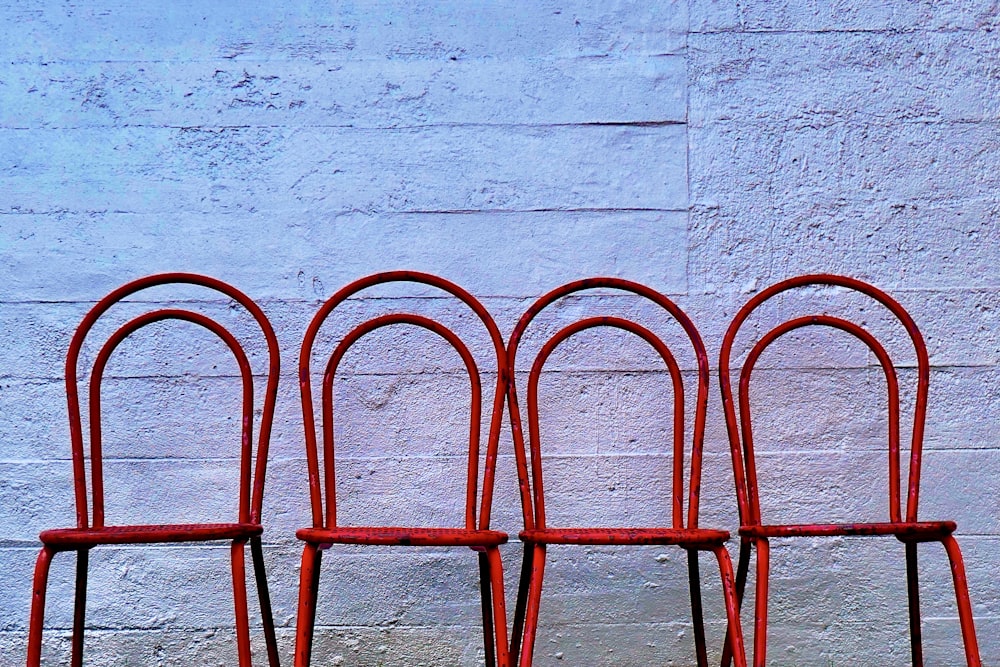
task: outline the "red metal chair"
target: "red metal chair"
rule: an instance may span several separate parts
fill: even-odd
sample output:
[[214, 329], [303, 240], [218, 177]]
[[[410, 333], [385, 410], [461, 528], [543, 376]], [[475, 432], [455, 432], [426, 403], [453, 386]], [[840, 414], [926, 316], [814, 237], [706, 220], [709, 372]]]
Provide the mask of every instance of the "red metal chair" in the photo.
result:
[[[508, 373], [511, 379], [508, 400], [519, 480], [524, 526], [519, 536], [524, 545], [524, 556], [512, 634], [511, 656], [515, 665], [519, 652], [522, 667], [531, 666], [537, 628], [547, 546], [551, 544], [602, 545], [677, 545], [687, 551], [696, 654], [699, 666], [706, 667], [707, 660], [698, 566], [699, 551], [711, 551], [718, 559], [729, 626], [729, 639], [737, 645], [736, 662], [742, 666], [742, 641], [732, 564], [724, 543], [731, 537], [727, 531], [697, 528], [703, 442], [709, 378], [708, 359], [701, 338], [689, 318], [667, 297], [643, 285], [616, 278], [595, 278], [567, 284], [544, 295], [521, 317], [508, 343]], [[543, 463], [539, 429], [538, 382], [545, 362], [556, 347], [575, 334], [594, 327], [612, 327], [637, 335], [653, 347], [669, 371], [673, 393], [672, 493], [671, 497], [672, 525], [667, 527], [552, 528], [546, 522], [543, 482]], [[530, 454], [530, 474], [514, 378], [516, 351], [526, 329], [543, 309], [565, 296], [592, 288], [613, 288], [641, 296], [664, 309], [682, 326], [693, 346], [698, 365], [698, 387], [695, 407], [686, 526], [684, 515], [684, 432], [685, 402], [682, 376], [674, 357], [666, 344], [648, 329], [632, 321], [616, 317], [591, 317], [577, 321], [561, 329], [547, 340], [534, 360], [528, 379], [527, 407]]]
[[[297, 531], [297, 537], [305, 543], [302, 559], [295, 655], [295, 666], [306, 667], [310, 664], [322, 550], [336, 544], [356, 544], [394, 546], [466, 546], [479, 553], [484, 640], [487, 666], [507, 667], [507, 633], [501, 557], [498, 547], [508, 540], [507, 534], [489, 529], [497, 451], [506, 385], [506, 357], [502, 337], [494, 321], [482, 304], [460, 287], [434, 275], [405, 271], [395, 271], [369, 276], [351, 283], [334, 294], [319, 310], [308, 327], [301, 348], [299, 370], [313, 526]], [[380, 328], [395, 325], [412, 325], [433, 332], [449, 343], [461, 355], [471, 382], [471, 403], [464, 527], [338, 526], [335, 471], [333, 402], [334, 382], [338, 366], [347, 350], [363, 336]], [[337, 306], [353, 295], [369, 287], [392, 282], [420, 283], [438, 288], [463, 301], [485, 325], [495, 350], [497, 378], [486, 451], [482, 494], [478, 520], [476, 508], [480, 446], [482, 391], [476, 362], [464, 343], [454, 332], [432, 319], [411, 313], [395, 313], [372, 318], [355, 327], [340, 340], [325, 367], [321, 394], [323, 459], [321, 475], [311, 384], [310, 363], [316, 338], [320, 328]]]
[[[769, 555], [769, 537], [864, 536], [893, 536], [904, 543], [907, 570], [912, 664], [923, 665], [918, 591], [917, 543], [941, 541], [950, 560], [967, 663], [971, 667], [981, 665], [961, 552], [953, 536], [957, 524], [951, 521], [917, 521], [917, 510], [922, 443], [929, 379], [929, 361], [923, 339], [913, 320], [900, 304], [883, 292], [861, 281], [841, 276], [821, 274], [797, 277], [780, 282], [764, 290], [748, 301], [736, 315], [724, 336], [719, 365], [726, 423], [731, 446], [740, 518], [741, 547], [737, 575], [737, 586], [742, 603], [752, 546], [757, 548], [757, 568], [755, 610], [754, 666], [763, 667], [766, 659]], [[889, 515], [887, 522], [802, 525], [784, 525], [765, 522], [761, 515], [749, 396], [750, 379], [755, 364], [768, 346], [786, 333], [813, 325], [831, 327], [853, 335], [867, 346], [877, 359], [885, 375], [888, 389], [888, 460], [889, 478], [888, 501]], [[905, 328], [916, 351], [918, 377], [911, 446], [905, 521], [902, 517], [900, 495], [900, 423], [899, 389], [895, 366], [884, 348], [865, 328], [846, 320], [824, 314], [803, 316], [783, 322], [758, 339], [741, 367], [737, 396], [738, 408], [733, 396], [730, 377], [730, 358], [735, 338], [747, 318], [769, 299], [798, 286], [839, 286], [867, 295], [887, 308]], [[728, 657], [724, 655], [723, 664], [728, 666]]]
[[[244, 555], [245, 543], [250, 542], [270, 666], [279, 665], [260, 538], [263, 530], [260, 519], [267, 455], [279, 374], [279, 348], [273, 329], [261, 309], [243, 293], [216, 279], [193, 274], [169, 273], [145, 277], [123, 285], [98, 302], [86, 315], [73, 336], [67, 355], [66, 380], [77, 518], [77, 528], [46, 530], [39, 535], [43, 545], [36, 564], [29, 628], [27, 667], [40, 665], [45, 598], [51, 558], [60, 551], [77, 551], [76, 591], [71, 666], [82, 666], [88, 561], [89, 550], [100, 545], [169, 543], [225, 540], [233, 542], [231, 548], [239, 666], [250, 667], [251, 661]], [[183, 320], [204, 328], [218, 336], [231, 349], [239, 366], [242, 380], [242, 430], [239, 507], [237, 520], [233, 523], [105, 526], [104, 482], [102, 460], [101, 382], [109, 357], [124, 339], [149, 324], [166, 320]], [[89, 517], [84, 442], [78, 387], [78, 368], [81, 349], [88, 334], [100, 317], [117, 302], [144, 289], [167, 284], [191, 284], [214, 290], [239, 303], [252, 315], [262, 330], [268, 349], [268, 369], [255, 463], [252, 442], [254, 392], [252, 371], [247, 356], [235, 337], [217, 322], [197, 312], [178, 309], [151, 310], [119, 327], [99, 350], [91, 370], [88, 393], [92, 521]]]

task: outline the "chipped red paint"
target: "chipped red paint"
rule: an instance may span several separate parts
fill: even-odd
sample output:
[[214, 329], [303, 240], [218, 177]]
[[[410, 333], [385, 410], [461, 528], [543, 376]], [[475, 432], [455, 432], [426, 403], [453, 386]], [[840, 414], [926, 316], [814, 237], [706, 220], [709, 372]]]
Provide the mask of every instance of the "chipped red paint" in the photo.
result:
[[393, 546], [449, 546], [494, 547], [507, 542], [509, 536], [501, 531], [442, 528], [380, 527], [333, 527], [331, 528], [307, 528], [298, 530], [296, 534], [299, 540], [321, 544], [363, 544]]
[[[524, 524], [520, 537], [524, 544], [524, 557], [512, 632], [511, 661], [515, 665], [519, 656], [522, 667], [530, 667], [535, 644], [544, 571], [546, 546], [550, 544], [652, 544], [677, 545], [687, 550], [696, 653], [699, 667], [707, 667], [707, 660], [698, 565], [698, 551], [713, 551], [719, 565], [729, 626], [729, 638], [738, 648], [736, 662], [741, 667], [743, 639], [739, 621], [734, 575], [729, 555], [723, 543], [730, 538], [727, 531], [698, 529], [697, 522], [703, 442], [709, 379], [708, 359], [700, 335], [686, 314], [665, 296], [641, 284], [615, 278], [594, 278], [574, 282], [555, 289], [537, 300], [520, 319], [508, 343], [508, 373], [511, 379], [508, 391], [508, 404], [514, 440]], [[539, 426], [538, 383], [545, 360], [559, 344], [574, 334], [595, 327], [617, 328], [639, 336], [655, 349], [669, 372], [674, 398], [672, 414], [674, 430], [671, 506], [672, 520], [670, 527], [550, 528], [546, 525]], [[529, 433], [530, 469], [514, 380], [515, 355], [522, 336], [535, 317], [550, 304], [567, 295], [592, 288], [614, 288], [641, 296], [660, 306], [679, 322], [691, 341], [698, 362], [698, 389], [696, 398], [686, 523], [684, 509], [684, 390], [682, 376], [671, 351], [655, 334], [637, 323], [617, 317], [593, 317], [574, 322], [554, 334], [543, 346], [534, 361], [528, 379], [527, 409]]]
[[704, 529], [636, 528], [546, 528], [520, 531], [519, 537], [524, 541], [533, 543], [562, 544], [608, 545], [621, 544], [648, 545], [665, 545], [688, 544], [701, 547], [707, 545], [721, 545], [730, 538], [729, 531]]
[[[307, 667], [311, 659], [311, 648], [317, 601], [319, 572], [322, 551], [334, 544], [358, 544], [392, 546], [466, 546], [479, 553], [484, 641], [487, 666], [508, 667], [508, 647], [502, 567], [498, 546], [507, 541], [507, 533], [489, 530], [497, 451], [507, 385], [506, 353], [502, 337], [493, 319], [479, 301], [460, 287], [440, 277], [409, 271], [395, 271], [362, 278], [342, 288], [321, 306], [306, 331], [300, 353], [299, 370], [313, 526], [296, 531], [298, 538], [305, 542], [302, 559], [295, 655], [295, 667]], [[350, 346], [365, 335], [382, 327], [402, 324], [419, 326], [444, 338], [462, 357], [470, 378], [470, 421], [464, 528], [434, 528], [337, 525], [334, 444], [333, 389], [338, 364]], [[310, 370], [314, 344], [320, 328], [337, 306], [351, 296], [369, 287], [389, 282], [409, 282], [426, 284], [440, 289], [459, 299], [475, 313], [485, 326], [493, 344], [496, 357], [497, 382], [493, 400], [478, 516], [476, 504], [479, 479], [480, 430], [482, 395], [479, 371], [467, 347], [456, 334], [436, 321], [412, 313], [395, 313], [370, 319], [354, 328], [340, 340], [325, 367], [321, 396], [323, 469], [319, 462], [320, 453], [314, 416]]]
[[[805, 536], [894, 536], [905, 544], [908, 584], [912, 662], [915, 667], [923, 664], [921, 646], [916, 547], [919, 542], [939, 541], [944, 544], [951, 564], [967, 665], [977, 667], [981, 665], [961, 553], [952, 535], [957, 525], [952, 521], [921, 522], [917, 520], [920, 467], [929, 378], [929, 360], [923, 339], [913, 320], [900, 304], [879, 289], [855, 279], [827, 274], [798, 276], [778, 283], [752, 297], [734, 317], [724, 337], [720, 355], [720, 383], [731, 450], [740, 520], [741, 543], [736, 584], [741, 603], [746, 582], [752, 546], [757, 548], [757, 571], [754, 652], [754, 667], [764, 667], [766, 658], [769, 538]], [[778, 525], [765, 523], [761, 517], [749, 398], [749, 382], [754, 365], [766, 348], [784, 334], [799, 328], [815, 325], [833, 327], [853, 335], [866, 345], [877, 358], [886, 378], [888, 393], [888, 518], [887, 522], [801, 525]], [[913, 422], [905, 520], [902, 513], [900, 482], [900, 425], [899, 390], [896, 370], [884, 348], [866, 329], [852, 322], [827, 315], [814, 315], [796, 318], [782, 323], [761, 337], [751, 350], [741, 368], [737, 395], [735, 403], [730, 378], [730, 355], [737, 333], [751, 313], [769, 299], [787, 290], [810, 285], [836, 286], [856, 291], [871, 297], [891, 311], [907, 331], [917, 356], [918, 380]], [[724, 667], [730, 663], [730, 648], [727, 644], [723, 656]]]
[[[260, 519], [267, 454], [276, 398], [280, 359], [277, 339], [264, 313], [249, 297], [222, 281], [194, 274], [170, 273], [145, 277], [126, 284], [106, 296], [88, 312], [74, 334], [68, 350], [65, 375], [68, 402], [77, 520], [77, 528], [46, 530], [39, 535], [43, 545], [36, 564], [29, 629], [27, 666], [36, 667], [40, 664], [45, 599], [50, 561], [57, 551], [77, 551], [76, 591], [71, 666], [81, 667], [83, 658], [83, 639], [89, 550], [95, 546], [113, 544], [141, 544], [225, 540], [232, 540], [232, 562], [239, 666], [251, 666], [249, 624], [244, 567], [244, 545], [250, 541], [270, 666], [278, 667], [277, 647], [262, 555], [260, 536], [263, 530]], [[243, 391], [240, 488], [237, 522], [230, 523], [105, 526], [100, 390], [103, 372], [112, 353], [124, 339], [146, 325], [165, 320], [189, 321], [211, 331], [226, 343], [240, 367]], [[192, 284], [214, 290], [238, 302], [255, 318], [268, 344], [268, 375], [255, 461], [252, 444], [253, 400], [253, 375], [245, 352], [234, 336], [217, 322], [196, 312], [174, 309], [153, 310], [133, 319], [114, 332], [99, 351], [91, 371], [88, 396], [91, 473], [90, 494], [92, 521], [88, 509], [88, 485], [85, 465], [84, 440], [78, 391], [78, 364], [83, 343], [94, 324], [113, 304], [143, 289], [168, 284]]]
[[956, 530], [956, 524], [951, 521], [931, 522], [862, 523], [828, 524], [778, 525], [762, 525], [741, 527], [739, 534], [745, 537], [757, 538], [780, 537], [804, 537], [837, 535], [844, 536], [863, 536], [892, 535], [904, 542], [939, 541]]

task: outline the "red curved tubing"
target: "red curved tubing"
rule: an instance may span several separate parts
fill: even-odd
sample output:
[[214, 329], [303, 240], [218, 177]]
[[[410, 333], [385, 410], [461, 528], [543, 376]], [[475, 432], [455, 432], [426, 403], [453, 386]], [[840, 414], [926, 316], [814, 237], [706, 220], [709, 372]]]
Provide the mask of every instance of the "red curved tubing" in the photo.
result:
[[[497, 452], [508, 378], [505, 347], [498, 328], [486, 309], [466, 291], [445, 279], [427, 274], [405, 271], [395, 271], [369, 276], [353, 282], [338, 291], [320, 307], [306, 331], [300, 352], [299, 374], [313, 522], [313, 527], [298, 531], [297, 535], [307, 543], [303, 553], [303, 567], [296, 634], [296, 665], [307, 665], [310, 655], [318, 586], [319, 549], [333, 543], [350, 543], [406, 546], [468, 546], [479, 552], [483, 614], [484, 646], [487, 663], [507, 667], [507, 636], [501, 560], [497, 545], [507, 541], [506, 533], [488, 530], [490, 518]], [[470, 378], [472, 399], [470, 403], [470, 435], [464, 529], [376, 526], [336, 527], [336, 491], [334, 467], [333, 387], [337, 368], [346, 351], [364, 335], [379, 328], [396, 324], [408, 324], [422, 327], [443, 337], [462, 357]], [[390, 314], [370, 319], [355, 327], [340, 340], [326, 364], [321, 395], [324, 460], [321, 474], [312, 394], [310, 366], [315, 340], [322, 325], [337, 306], [359, 291], [379, 284], [399, 281], [423, 283], [440, 289], [459, 299], [475, 313], [485, 326], [493, 344], [497, 365], [497, 380], [487, 444], [480, 511], [477, 523], [476, 510], [482, 403], [482, 391], [478, 369], [471, 353], [455, 333], [434, 320], [410, 313]], [[323, 506], [325, 492], [326, 512]]]
[[409, 324], [421, 327], [437, 334], [446, 340], [460, 354], [470, 376], [471, 390], [470, 440], [467, 482], [467, 495], [465, 525], [466, 530], [474, 530], [476, 521], [475, 501], [477, 494], [481, 404], [481, 385], [479, 371], [474, 359], [467, 347], [456, 334], [436, 321], [419, 315], [406, 313], [384, 315], [368, 320], [351, 330], [338, 344], [327, 364], [322, 385], [322, 397], [325, 482], [327, 505], [326, 524], [318, 527], [332, 528], [337, 527], [333, 413], [333, 384], [337, 368], [347, 350], [363, 336], [383, 327], [398, 324]]
[[[734, 578], [724, 543], [730, 537], [727, 531], [697, 529], [697, 521], [709, 371], [707, 355], [701, 338], [690, 319], [667, 297], [643, 285], [616, 278], [595, 278], [573, 282], [553, 290], [536, 301], [520, 319], [508, 343], [509, 384], [508, 401], [525, 528], [520, 534], [525, 550], [514, 618], [511, 652], [511, 662], [516, 664], [517, 658], [527, 667], [533, 657], [548, 544], [656, 544], [675, 545], [687, 550], [695, 649], [698, 665], [708, 667], [698, 569], [698, 551], [713, 551], [718, 558], [730, 628], [728, 634], [730, 643], [738, 649], [734, 657], [738, 665], [745, 665]], [[545, 362], [557, 346], [576, 333], [596, 326], [610, 326], [636, 334], [652, 346], [668, 368], [673, 386], [673, 421], [674, 430], [670, 528], [546, 528], [538, 406], [538, 384]], [[674, 356], [666, 344], [648, 329], [630, 320], [616, 317], [592, 317], [577, 321], [561, 329], [545, 341], [533, 362], [528, 378], [528, 436], [530, 443], [530, 472], [514, 379], [517, 349], [526, 330], [537, 315], [556, 300], [578, 291], [603, 287], [623, 290], [645, 298], [667, 311], [684, 329], [693, 347], [698, 365], [698, 384], [692, 442], [691, 465], [686, 528], [684, 506], [684, 424], [685, 404], [682, 377]]]
[[901, 305], [886, 293], [862, 281], [850, 277], [827, 274], [810, 274], [787, 279], [765, 289], [750, 299], [738, 312], [730, 324], [724, 336], [719, 358], [720, 386], [731, 449], [741, 523], [747, 523], [750, 516], [747, 495], [747, 483], [745, 453], [740, 451], [740, 437], [729, 374], [731, 350], [736, 336], [748, 316], [763, 303], [778, 294], [795, 288], [812, 285], [822, 285], [844, 287], [867, 295], [887, 308], [900, 321], [914, 345], [918, 368], [918, 381], [912, 434], [906, 517], [907, 521], [916, 521], [919, 490], [920, 462], [929, 380], [929, 359], [923, 338], [912, 318]]
[[[690, 486], [688, 496], [688, 508], [687, 527], [697, 528], [698, 505], [700, 490], [701, 465], [707, 402], [709, 368], [708, 359], [704, 344], [695, 326], [685, 313], [666, 296], [642, 284], [614, 277], [597, 277], [572, 282], [556, 288], [539, 298], [520, 318], [508, 342], [507, 351], [508, 375], [512, 379], [515, 368], [516, 351], [523, 335], [534, 318], [548, 306], [567, 295], [589, 289], [610, 288], [629, 292], [645, 298], [664, 309], [682, 326], [692, 343], [698, 364], [698, 383], [693, 434]], [[524, 524], [525, 529], [535, 528], [529, 477], [522, 424], [517, 399], [515, 384], [512, 380], [508, 386], [508, 404], [520, 490]]]
[[[923, 339], [910, 315], [895, 300], [873, 286], [851, 278], [826, 274], [799, 276], [773, 285], [750, 299], [735, 316], [724, 336], [719, 358], [720, 386], [731, 450], [740, 516], [742, 542], [737, 586], [741, 598], [752, 544], [757, 548], [757, 567], [754, 664], [763, 667], [766, 659], [769, 538], [842, 535], [867, 536], [893, 536], [905, 543], [912, 660], [914, 665], [923, 665], [920, 623], [916, 547], [920, 542], [939, 541], [944, 544], [955, 572], [954, 583], [967, 665], [973, 667], [980, 665], [971, 606], [957, 545], [951, 535], [957, 526], [951, 521], [917, 522], [921, 450], [929, 381], [929, 360]], [[779, 337], [790, 331], [810, 325], [830, 326], [852, 334], [866, 345], [878, 359], [887, 380], [889, 431], [889, 521], [868, 523], [769, 525], [761, 523], [749, 401], [749, 384], [753, 367], [765, 349]], [[892, 312], [906, 330], [915, 350], [918, 369], [905, 519], [901, 508], [900, 471], [899, 387], [895, 369], [883, 346], [862, 326], [836, 317], [821, 315], [799, 317], [780, 324], [757, 341], [741, 368], [738, 393], [739, 415], [734, 402], [730, 373], [730, 358], [734, 341], [741, 327], [753, 311], [770, 298], [785, 291], [808, 285], [827, 285], [843, 287], [868, 295]], [[728, 665], [729, 645], [723, 652], [723, 664]]]
[[740, 419], [745, 459], [747, 463], [748, 498], [750, 506], [750, 525], [760, 525], [761, 521], [750, 412], [749, 395], [750, 378], [755, 364], [764, 350], [780, 337], [796, 329], [816, 325], [833, 327], [849, 333], [865, 343], [878, 359], [887, 380], [889, 422], [888, 426], [889, 448], [889, 517], [892, 522], [901, 522], [899, 473], [900, 469], [899, 452], [899, 390], [897, 376], [892, 362], [883, 346], [868, 332], [852, 322], [827, 315], [812, 315], [798, 318], [784, 322], [767, 333], [753, 347], [742, 367], [739, 384]]
[[252, 369], [244, 351], [234, 336], [217, 322], [199, 313], [175, 309], [163, 309], [146, 313], [122, 325], [103, 345], [96, 358], [91, 375], [89, 397], [91, 456], [91, 475], [93, 510], [92, 528], [104, 528], [104, 496], [102, 454], [101, 405], [101, 383], [107, 363], [112, 353], [124, 339], [141, 328], [153, 323], [169, 319], [183, 320], [202, 326], [221, 338], [233, 353], [240, 367], [243, 394], [242, 409], [241, 465], [239, 511], [239, 523], [250, 523], [250, 498], [253, 410], [253, 386]]
[[100, 317], [117, 302], [144, 289], [172, 283], [197, 285], [219, 292], [235, 300], [252, 315], [266, 338], [268, 349], [268, 375], [255, 464], [250, 516], [255, 523], [260, 521], [268, 446], [272, 425], [280, 368], [280, 352], [277, 339], [270, 323], [258, 305], [242, 292], [224, 282], [211, 277], [188, 273], [164, 273], [144, 277], [130, 282], [116, 289], [103, 298], [87, 313], [73, 336], [68, 351], [65, 371], [78, 528], [86, 528], [89, 524], [87, 502], [86, 477], [82, 424], [77, 383], [77, 370], [81, 350], [88, 334]]
[[[77, 550], [77, 577], [71, 663], [82, 664], [88, 549], [97, 545], [232, 539], [234, 597], [239, 664], [250, 664], [249, 629], [243, 558], [244, 543], [249, 540], [254, 553], [254, 564], [270, 665], [277, 665], [276, 643], [260, 548], [260, 518], [268, 448], [280, 370], [280, 355], [276, 335], [262, 310], [242, 292], [214, 278], [185, 273], [168, 273], [144, 277], [119, 287], [101, 300], [86, 314], [70, 342], [66, 364], [66, 379], [77, 517], [77, 528], [44, 531], [39, 538], [45, 543], [36, 570], [36, 587], [42, 587], [33, 600], [29, 629], [28, 665], [37, 665], [40, 659], [45, 587], [51, 554], [65, 550]], [[241, 372], [243, 400], [241, 419], [241, 465], [238, 522], [229, 524], [196, 524], [105, 526], [101, 418], [101, 381], [109, 358], [123, 339], [150, 323], [177, 318], [203, 327], [220, 337], [234, 355]], [[177, 309], [163, 309], [147, 312], [117, 329], [100, 349], [94, 363], [89, 385], [93, 526], [90, 519], [78, 379], [79, 358], [84, 343], [96, 322], [116, 303], [140, 290], [172, 283], [191, 284], [211, 289], [239, 303], [253, 316], [268, 344], [268, 371], [255, 465], [252, 442], [253, 416], [253, 376], [247, 355], [234, 336], [214, 320], [198, 313]]]
[[536, 357], [529, 374], [528, 393], [529, 440], [531, 449], [533, 494], [534, 500], [535, 529], [546, 529], [541, 458], [541, 451], [538, 406], [538, 384], [543, 366], [556, 347], [572, 335], [591, 328], [602, 326], [614, 327], [638, 335], [655, 349], [669, 370], [672, 379], [674, 395], [674, 436], [673, 451], [674, 463], [672, 491], [672, 526], [676, 529], [684, 529], [683, 512], [684, 405], [684, 391], [680, 370], [673, 355], [665, 344], [648, 329], [634, 322], [615, 317], [604, 316], [579, 320], [558, 331], [545, 343]]
[[741, 536], [751, 538], [792, 537], [845, 536], [893, 536], [903, 543], [913, 542], [938, 541], [956, 530], [957, 526], [954, 521], [930, 521], [926, 522], [886, 522], [823, 524], [804, 524], [754, 525], [741, 527], [739, 531]]
[[484, 324], [493, 344], [498, 364], [497, 383], [489, 432], [483, 482], [483, 492], [479, 513], [479, 528], [484, 530], [489, 528], [499, 435], [502, 423], [502, 411], [508, 380], [506, 349], [498, 327], [486, 308], [467, 291], [446, 279], [430, 274], [412, 271], [391, 271], [371, 275], [357, 280], [340, 289], [323, 304], [311, 321], [305, 333], [300, 351], [298, 372], [304, 423], [311, 502], [314, 526], [322, 525], [324, 513], [318, 457], [317, 439], [310, 378], [310, 364], [316, 337], [322, 325], [333, 310], [346, 299], [363, 290], [376, 285], [393, 282], [413, 282], [436, 287], [458, 298], [470, 308]]

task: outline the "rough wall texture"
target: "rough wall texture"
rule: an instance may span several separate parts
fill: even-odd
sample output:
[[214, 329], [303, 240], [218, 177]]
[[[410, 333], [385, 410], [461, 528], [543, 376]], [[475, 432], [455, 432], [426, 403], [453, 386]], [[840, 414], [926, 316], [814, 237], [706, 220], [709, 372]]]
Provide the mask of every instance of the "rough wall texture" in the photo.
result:
[[[1000, 6], [991, 0], [858, 2], [673, 1], [464, 3], [70, 2], [27, 0], [0, 6], [0, 665], [22, 662], [37, 531], [73, 522], [62, 367], [69, 336], [90, 304], [126, 279], [163, 270], [192, 270], [228, 280], [261, 302], [282, 339], [284, 370], [265, 501], [267, 558], [284, 656], [290, 660], [299, 549], [292, 532], [309, 520], [295, 370], [300, 336], [319, 302], [348, 281], [379, 269], [408, 268], [442, 274], [482, 297], [506, 336], [530, 299], [567, 280], [606, 273], [644, 282], [676, 298], [698, 324], [714, 359], [728, 319], [751, 293], [783, 277], [816, 270], [848, 273], [886, 288], [912, 312], [928, 340], [933, 365], [921, 516], [958, 521], [985, 664], [1000, 664], [1000, 590], [993, 572], [1000, 559], [1000, 406], [999, 43]], [[112, 520], [195, 520], [232, 512], [234, 422], [231, 363], [207, 337], [162, 330], [116, 359], [108, 387], [108, 501]], [[426, 338], [399, 336], [367, 342], [343, 377], [341, 441], [345, 519], [454, 521], [464, 423], [457, 361]], [[770, 356], [758, 391], [762, 483], [772, 491], [764, 511], [794, 520], [883, 513], [883, 390], [871, 360], [853, 343], [833, 335], [800, 339], [796, 361]], [[552, 517], [583, 523], [666, 521], [664, 382], [646, 351], [612, 337], [613, 347], [585, 337], [557, 357], [544, 387]], [[468, 552], [336, 549], [324, 560], [316, 662], [325, 665], [480, 664], [475, 577]], [[894, 540], [779, 541], [773, 551], [770, 657], [773, 665], [907, 665], [903, 550]], [[667, 549], [551, 549], [537, 664], [693, 664], [683, 553]], [[234, 664], [233, 625], [225, 546], [101, 549], [92, 556], [87, 651], [92, 665]], [[961, 665], [958, 627], [943, 549], [922, 548], [924, 632], [928, 665]], [[716, 381], [712, 384], [701, 524], [736, 529], [735, 500]], [[68, 661], [72, 557], [58, 556], [52, 569], [45, 664]], [[509, 435], [505, 431], [493, 524], [515, 534], [520, 524]], [[396, 308], [440, 309], [431, 292], [388, 292], [352, 302], [352, 318]], [[631, 300], [608, 296], [577, 299], [556, 316], [636, 309]], [[707, 560], [703, 567], [713, 653], [722, 637], [719, 590]], [[243, 329], [247, 321], [196, 291], [181, 293]], [[862, 307], [836, 291], [810, 295], [841, 313]], [[504, 549], [512, 584], [521, 552], [516, 541]], [[428, 359], [393, 352], [406, 344], [427, 348]], [[790, 299], [766, 317], [792, 315]]]

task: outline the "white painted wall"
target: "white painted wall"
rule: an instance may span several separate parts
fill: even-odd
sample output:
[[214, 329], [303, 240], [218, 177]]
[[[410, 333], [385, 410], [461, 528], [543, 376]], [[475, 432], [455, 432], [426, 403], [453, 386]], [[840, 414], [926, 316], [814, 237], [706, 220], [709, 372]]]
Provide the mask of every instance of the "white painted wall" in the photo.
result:
[[[320, 301], [350, 280], [380, 269], [407, 268], [442, 274], [482, 297], [507, 336], [530, 299], [567, 280], [605, 273], [642, 281], [676, 298], [700, 327], [714, 361], [726, 322], [755, 289], [800, 272], [833, 271], [872, 281], [909, 308], [928, 340], [933, 365], [921, 517], [958, 521], [985, 663], [1000, 664], [1000, 592], [993, 574], [1000, 557], [1000, 390], [997, 61], [1000, 8], [995, 2], [734, 1], [443, 3], [149, 3], [25, 0], [0, 8], [0, 665], [22, 663], [37, 532], [73, 523], [62, 369], [68, 339], [87, 307], [117, 285], [145, 273], [185, 269], [227, 279], [262, 303], [283, 342], [283, 374], [265, 504], [267, 555], [284, 656], [290, 661], [299, 551], [293, 530], [309, 522], [295, 368], [301, 334]], [[207, 338], [160, 334], [145, 358], [138, 347], [124, 352], [109, 388], [109, 512], [123, 520], [207, 519], [231, 508], [232, 372]], [[873, 518], [883, 511], [881, 389], [870, 359], [841, 337], [804, 339], [819, 356], [787, 362], [774, 355], [759, 394], [762, 478], [775, 490], [769, 509], [793, 520], [842, 516], [856, 505]], [[571, 521], [663, 522], [661, 440], [668, 427], [655, 399], [668, 396], [647, 355], [585, 337], [552, 364], [585, 372], [555, 372], [546, 384], [552, 515]], [[344, 379], [342, 449], [346, 517], [391, 521], [399, 497], [361, 492], [405, 481], [417, 519], [451, 516], [456, 483], [433, 484], [456, 465], [465, 426], [454, 359], [430, 345], [430, 361], [380, 352], [401, 338], [370, 342]], [[467, 552], [338, 549], [325, 558], [315, 662], [325, 665], [479, 664], [474, 562]], [[891, 540], [799, 540], [774, 547], [770, 658], [773, 665], [903, 665], [908, 656], [902, 546]], [[692, 664], [683, 553], [665, 549], [552, 549], [536, 664]], [[225, 546], [101, 549], [92, 555], [88, 664], [234, 664]], [[922, 547], [927, 665], [961, 665], [959, 634], [943, 550]], [[716, 383], [712, 386], [701, 524], [736, 529], [735, 499]], [[46, 645], [47, 665], [67, 661], [72, 557], [58, 556], [53, 567]], [[504, 435], [493, 526], [515, 533], [520, 526], [509, 435]], [[440, 310], [427, 290], [353, 302], [352, 318], [399, 306]], [[713, 652], [722, 636], [720, 594], [707, 558], [703, 566]], [[628, 298], [581, 299], [558, 311], [561, 317], [634, 307]], [[790, 497], [779, 475], [815, 482], [825, 505]], [[859, 303], [824, 291], [816, 299], [854, 313]], [[521, 551], [514, 542], [504, 550], [513, 583]], [[209, 303], [238, 328], [246, 323], [220, 303]], [[793, 315], [791, 301], [766, 317]]]

